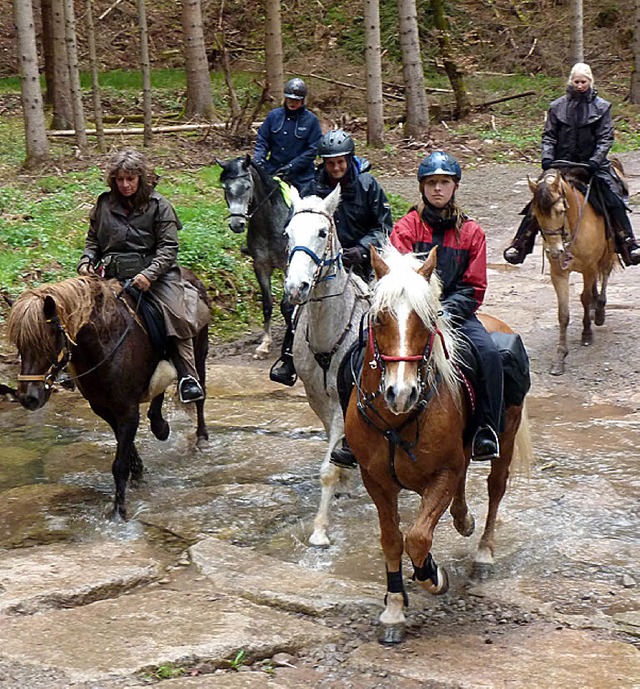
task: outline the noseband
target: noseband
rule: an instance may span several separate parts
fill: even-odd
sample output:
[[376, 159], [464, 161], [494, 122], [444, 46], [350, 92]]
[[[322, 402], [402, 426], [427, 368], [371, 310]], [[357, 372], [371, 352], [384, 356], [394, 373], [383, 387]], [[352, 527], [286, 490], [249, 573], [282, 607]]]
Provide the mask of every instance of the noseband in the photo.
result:
[[[257, 212], [271, 197], [279, 188], [277, 185], [272, 190], [267, 193], [265, 197], [256, 207], [252, 212], [233, 212], [229, 211], [229, 219], [236, 217], [240, 218], [246, 221], [250, 221]], [[228, 178], [231, 180], [236, 180], [246, 178], [252, 179], [252, 184], [251, 195], [247, 207], [248, 208], [253, 200], [255, 185], [251, 173], [247, 173]], [[226, 191], [225, 196], [226, 198]]]

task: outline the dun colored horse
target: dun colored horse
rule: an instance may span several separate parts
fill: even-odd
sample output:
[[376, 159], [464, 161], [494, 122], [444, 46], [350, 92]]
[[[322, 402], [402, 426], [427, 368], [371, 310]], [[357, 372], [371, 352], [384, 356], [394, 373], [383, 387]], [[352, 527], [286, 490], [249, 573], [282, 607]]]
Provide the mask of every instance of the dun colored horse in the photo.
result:
[[[112, 468], [115, 484], [114, 517], [126, 519], [126, 486], [128, 479], [138, 480], [142, 477], [143, 465], [134, 442], [139, 423], [141, 402], [151, 400], [147, 414], [152, 432], [159, 440], [166, 440], [170, 433], [169, 423], [161, 416], [164, 391], [175, 377], [175, 370], [156, 351], [137, 311], [137, 304], [117, 280], [103, 280], [97, 277], [78, 277], [28, 290], [18, 298], [12, 308], [8, 323], [8, 337], [17, 347], [22, 361], [17, 393], [20, 403], [29, 410], [37, 410], [46, 404], [59, 374], [66, 369], [95, 413], [110, 425], [118, 443]], [[206, 325], [194, 340], [197, 372], [204, 387], [205, 381], [205, 361], [208, 345], [208, 335]], [[198, 445], [209, 439], [204, 418], [204, 400], [196, 402]], [[191, 273], [183, 272], [198, 287], [202, 298], [207, 300], [203, 287]]]
[[299, 307], [293, 349], [295, 367], [304, 386], [308, 402], [325, 427], [328, 442], [320, 470], [322, 492], [318, 511], [309, 543], [315, 546], [329, 546], [330, 542], [327, 532], [331, 500], [339, 484], [346, 482], [350, 470], [340, 468], [330, 463], [331, 452], [344, 436], [344, 421], [337, 386], [338, 369], [345, 354], [358, 337], [358, 326], [369, 305], [367, 286], [360, 278], [344, 269], [341, 258], [342, 248], [337, 236], [333, 216], [340, 199], [340, 186], [324, 200], [314, 196], [295, 200], [293, 217], [287, 228], [289, 240], [289, 262], [284, 285], [286, 299]]
[[605, 323], [606, 289], [615, 258], [614, 242], [607, 237], [603, 217], [596, 212], [582, 193], [565, 179], [558, 169], [549, 169], [538, 182], [529, 179], [529, 186], [533, 195], [531, 209], [541, 229], [544, 250], [549, 261], [551, 278], [556, 293], [558, 306], [559, 337], [555, 358], [549, 373], [553, 375], [563, 375], [565, 366], [564, 361], [568, 353], [567, 338], [567, 329], [569, 321], [570, 272], [580, 272], [583, 278], [581, 301], [583, 308], [581, 343], [585, 346], [592, 345], [591, 308], [595, 308], [594, 323], [599, 326]]
[[216, 161], [222, 168], [221, 181], [230, 216], [229, 223], [231, 230], [236, 233], [241, 233], [247, 230], [247, 250], [253, 261], [253, 267], [260, 288], [263, 311], [264, 330], [262, 340], [253, 357], [262, 360], [268, 356], [272, 341], [270, 328], [273, 306], [271, 278], [275, 269], [285, 269], [287, 254], [287, 239], [284, 231], [289, 217], [289, 208], [283, 196], [279, 183], [254, 164], [250, 156], [246, 155], [226, 162]]
[[[405, 632], [404, 606], [408, 604], [402, 573], [403, 549], [410, 556], [417, 582], [431, 594], [444, 594], [449, 586], [447, 571], [435, 562], [431, 552], [434, 527], [449, 506], [456, 531], [469, 537], [475, 529], [475, 519], [468, 509], [465, 496], [465, 485], [470, 452], [464, 433], [471, 413], [457, 364], [463, 344], [456, 332], [443, 317], [440, 302], [441, 284], [436, 272], [436, 248], [423, 263], [411, 254], [401, 255], [391, 246], [382, 256], [372, 249], [372, 262], [378, 281], [374, 289], [369, 317], [369, 332], [362, 373], [353, 390], [346, 418], [346, 437], [357, 458], [365, 487], [377, 507], [387, 574], [386, 606], [381, 616], [380, 643], [395, 644], [403, 640]], [[500, 457], [492, 462], [488, 481], [489, 505], [485, 528], [475, 560], [476, 576], [484, 577], [491, 573], [495, 543], [495, 523], [499, 504], [505, 492], [517, 436], [519, 455], [525, 462], [531, 455], [530, 437], [522, 405], [506, 409], [504, 430], [500, 435]], [[402, 489], [414, 491], [421, 497], [419, 514], [403, 540], [398, 509], [398, 495]], [[505, 332], [511, 332], [507, 326], [496, 319], [487, 318], [487, 325]]]

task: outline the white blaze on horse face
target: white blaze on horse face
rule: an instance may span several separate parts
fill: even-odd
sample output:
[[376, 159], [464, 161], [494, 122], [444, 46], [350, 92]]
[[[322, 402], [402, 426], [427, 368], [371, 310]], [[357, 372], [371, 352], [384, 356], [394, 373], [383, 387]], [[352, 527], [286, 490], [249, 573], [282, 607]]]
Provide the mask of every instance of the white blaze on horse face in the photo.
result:
[[287, 229], [289, 236], [290, 259], [284, 284], [285, 294], [291, 303], [302, 304], [308, 299], [318, 267], [312, 257], [300, 247], [306, 247], [321, 260], [325, 252], [327, 233], [322, 223], [316, 224], [319, 220], [323, 220], [323, 216], [310, 213], [304, 213], [294, 218]]
[[[385, 399], [390, 410], [395, 414], [407, 413], [413, 406], [417, 400], [416, 392], [418, 388], [418, 382], [416, 377], [417, 369], [414, 363], [401, 361], [391, 365], [387, 364]], [[408, 334], [409, 318], [412, 312], [411, 307], [406, 303], [402, 303], [396, 310], [398, 334], [398, 349], [396, 355], [400, 357], [414, 356], [415, 352], [408, 351]]]

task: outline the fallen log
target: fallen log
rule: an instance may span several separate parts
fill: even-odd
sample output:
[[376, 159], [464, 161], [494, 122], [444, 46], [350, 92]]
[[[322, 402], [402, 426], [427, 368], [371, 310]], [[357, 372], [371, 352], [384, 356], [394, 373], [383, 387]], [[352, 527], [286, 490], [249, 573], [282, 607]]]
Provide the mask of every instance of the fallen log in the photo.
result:
[[[175, 125], [157, 126], [151, 128], [152, 133], [162, 133], [216, 129], [225, 129], [228, 125], [225, 123], [209, 123], [207, 124], [197, 124]], [[110, 128], [103, 131], [103, 135], [133, 135], [144, 134], [144, 128], [138, 127], [133, 128]], [[47, 132], [47, 135], [53, 137], [66, 137], [75, 136], [75, 130], [52, 130]], [[96, 135], [96, 129], [88, 129], [84, 132], [88, 135]]]

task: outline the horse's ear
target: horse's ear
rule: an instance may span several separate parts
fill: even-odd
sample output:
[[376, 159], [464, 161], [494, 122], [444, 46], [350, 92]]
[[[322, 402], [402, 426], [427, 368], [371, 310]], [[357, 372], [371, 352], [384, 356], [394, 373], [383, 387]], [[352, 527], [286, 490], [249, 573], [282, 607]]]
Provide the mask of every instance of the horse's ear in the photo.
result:
[[217, 164], [219, 166], [224, 169], [225, 167], [225, 163], [216, 157], [214, 157], [213, 162], [213, 164]]
[[422, 265], [417, 272], [428, 281], [430, 280], [431, 276], [436, 268], [437, 264], [437, 244], [431, 250], [428, 256]]
[[291, 184], [289, 187], [289, 196], [291, 201], [294, 208], [295, 209], [300, 202], [301, 198], [297, 188]]
[[324, 206], [325, 212], [332, 217], [340, 202], [341, 190], [339, 183], [334, 190], [325, 198], [324, 202]]
[[53, 319], [57, 314], [57, 309], [55, 300], [49, 295], [47, 295], [44, 300], [43, 312], [46, 319], [49, 320]]
[[535, 194], [536, 191], [539, 183], [533, 180], [527, 175], [527, 179], [529, 188], [531, 192]]
[[370, 245], [370, 257], [372, 266], [374, 270], [375, 275], [378, 280], [385, 276], [389, 272], [389, 268], [385, 261], [383, 260], [378, 251], [374, 245]]

